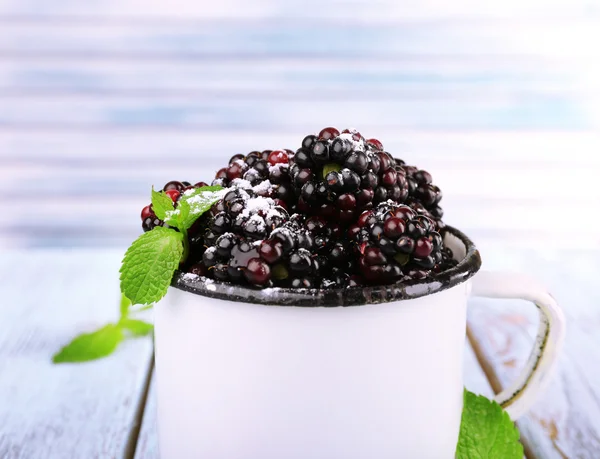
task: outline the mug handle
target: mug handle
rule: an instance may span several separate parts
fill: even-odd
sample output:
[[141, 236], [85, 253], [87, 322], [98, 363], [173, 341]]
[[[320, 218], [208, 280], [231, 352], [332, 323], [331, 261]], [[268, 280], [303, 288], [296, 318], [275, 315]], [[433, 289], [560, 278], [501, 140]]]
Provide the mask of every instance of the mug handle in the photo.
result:
[[518, 299], [528, 300], [536, 305], [540, 312], [540, 322], [534, 347], [524, 368], [514, 383], [496, 395], [495, 401], [505, 409], [513, 420], [517, 419], [527, 411], [548, 383], [564, 340], [565, 332], [565, 320], [564, 315], [554, 299], [541, 284], [526, 275], [504, 272], [498, 272], [480, 271], [473, 279], [471, 294], [476, 297]]

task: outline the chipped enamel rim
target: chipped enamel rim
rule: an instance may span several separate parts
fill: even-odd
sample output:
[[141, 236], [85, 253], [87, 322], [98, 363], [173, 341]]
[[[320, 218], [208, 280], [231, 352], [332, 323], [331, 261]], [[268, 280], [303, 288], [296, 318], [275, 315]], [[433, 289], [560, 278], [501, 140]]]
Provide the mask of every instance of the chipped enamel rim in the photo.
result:
[[414, 299], [449, 289], [471, 278], [481, 268], [481, 257], [473, 242], [465, 234], [453, 227], [447, 226], [440, 231], [446, 244], [460, 260], [457, 266], [426, 279], [379, 286], [366, 286], [338, 289], [297, 289], [280, 287], [260, 289], [217, 281], [203, 277], [191, 277], [180, 271], [176, 272], [171, 285], [178, 289], [203, 296], [224, 300], [258, 304], [282, 306], [322, 307], [357, 306]]

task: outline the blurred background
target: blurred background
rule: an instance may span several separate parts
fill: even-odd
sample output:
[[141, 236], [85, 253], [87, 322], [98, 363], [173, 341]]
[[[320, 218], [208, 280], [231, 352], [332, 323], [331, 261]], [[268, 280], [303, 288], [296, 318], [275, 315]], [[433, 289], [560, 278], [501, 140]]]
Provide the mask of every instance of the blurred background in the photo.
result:
[[431, 172], [444, 193], [445, 221], [466, 231], [481, 246], [600, 247], [598, 219], [585, 213], [599, 210], [600, 194], [600, 4], [582, 0], [543, 0], [482, 2], [473, 0], [447, 1], [346, 0], [334, 1], [221, 0], [217, 2], [117, 0], [72, 1], [0, 0], [0, 248], [124, 248], [141, 232], [140, 209], [149, 202], [151, 186], [161, 187], [167, 180], [209, 181], [233, 154], [257, 149], [298, 148], [302, 138], [326, 126], [355, 127], [367, 137], [380, 138], [387, 150]]

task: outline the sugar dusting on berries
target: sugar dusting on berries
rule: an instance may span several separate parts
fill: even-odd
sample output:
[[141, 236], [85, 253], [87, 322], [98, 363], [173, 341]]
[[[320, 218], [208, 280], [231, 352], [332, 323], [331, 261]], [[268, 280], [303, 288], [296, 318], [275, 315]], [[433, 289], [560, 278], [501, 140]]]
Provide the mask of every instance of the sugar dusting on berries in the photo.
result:
[[[178, 214], [178, 203], [184, 197], [191, 205], [193, 212], [213, 200], [218, 200], [189, 230], [190, 254], [184, 268], [189, 271], [182, 280], [198, 279], [261, 287], [264, 293], [275, 292], [281, 287], [302, 290], [316, 288], [345, 288], [427, 278], [454, 265], [453, 254], [443, 243], [440, 231], [443, 227], [440, 189], [432, 184], [431, 174], [392, 156], [377, 139], [366, 140], [357, 130], [326, 127], [317, 133], [306, 136], [296, 151], [285, 149], [256, 151], [232, 155], [228, 165], [217, 172], [211, 184], [222, 186], [224, 190], [196, 195], [196, 189], [206, 184], [172, 181], [164, 187], [174, 201], [175, 209], [167, 217]], [[144, 231], [166, 224], [158, 219], [149, 205], [141, 213]]]
[[267, 195], [268, 194], [272, 191], [273, 187], [273, 186], [269, 180], [264, 180], [258, 184], [253, 187], [252, 188], [253, 192], [261, 196]]
[[196, 274], [192, 273], [186, 273], [182, 275], [182, 280], [189, 282], [198, 280], [201, 277]]
[[363, 152], [366, 150], [366, 146], [364, 140], [365, 139], [360, 138], [357, 141], [355, 134], [351, 133], [343, 133], [338, 136], [339, 139], [345, 140], [351, 142], [352, 145], [354, 150]]

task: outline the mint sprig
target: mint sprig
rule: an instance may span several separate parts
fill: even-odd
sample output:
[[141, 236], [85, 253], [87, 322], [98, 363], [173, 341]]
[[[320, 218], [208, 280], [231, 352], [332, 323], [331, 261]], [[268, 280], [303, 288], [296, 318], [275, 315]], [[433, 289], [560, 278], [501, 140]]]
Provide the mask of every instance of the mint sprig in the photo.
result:
[[[187, 231], [203, 213], [210, 209], [221, 197], [223, 188], [218, 186], [207, 186], [183, 193], [176, 208], [171, 198], [162, 191], [158, 192], [152, 189], [152, 208], [157, 217], [167, 223], [170, 227], [159, 226], [148, 232], [141, 235], [127, 250], [120, 270], [120, 285], [122, 296], [120, 307], [120, 318], [118, 322], [109, 324], [93, 332], [79, 335], [52, 357], [54, 363], [81, 362], [97, 359], [110, 355], [124, 338], [150, 335], [153, 330], [152, 324], [130, 317], [130, 313], [147, 309], [162, 298], [166, 293], [176, 270], [187, 257], [189, 251]], [[133, 305], [147, 305], [134, 311]]]
[[177, 208], [166, 212], [165, 219], [166, 223], [179, 229], [180, 231], [189, 229], [201, 215], [211, 208], [213, 204], [221, 198], [223, 188], [219, 186], [206, 186], [185, 192], [181, 197]]
[[120, 318], [118, 322], [108, 324], [95, 331], [79, 335], [54, 355], [52, 359], [54, 363], [68, 363], [83, 362], [98, 359], [110, 355], [117, 347], [120, 342], [127, 336], [145, 336], [151, 334], [153, 330], [153, 325], [142, 320], [129, 318], [131, 302], [122, 294], [120, 306]]
[[165, 216], [167, 212], [174, 210], [174, 204], [172, 199], [163, 191], [158, 192], [154, 190], [154, 187], [152, 187], [151, 195], [152, 209], [157, 217], [161, 220], [165, 221]]
[[524, 455], [523, 447], [519, 440], [519, 432], [506, 411], [494, 401], [488, 399], [465, 390], [463, 410], [459, 438], [456, 453], [456, 459], [522, 459]]
[[159, 226], [141, 235], [130, 247], [125, 254], [120, 271], [120, 284], [121, 292], [135, 304], [149, 304], [160, 300], [166, 293], [174, 273], [182, 259], [183, 251], [183, 233]]

